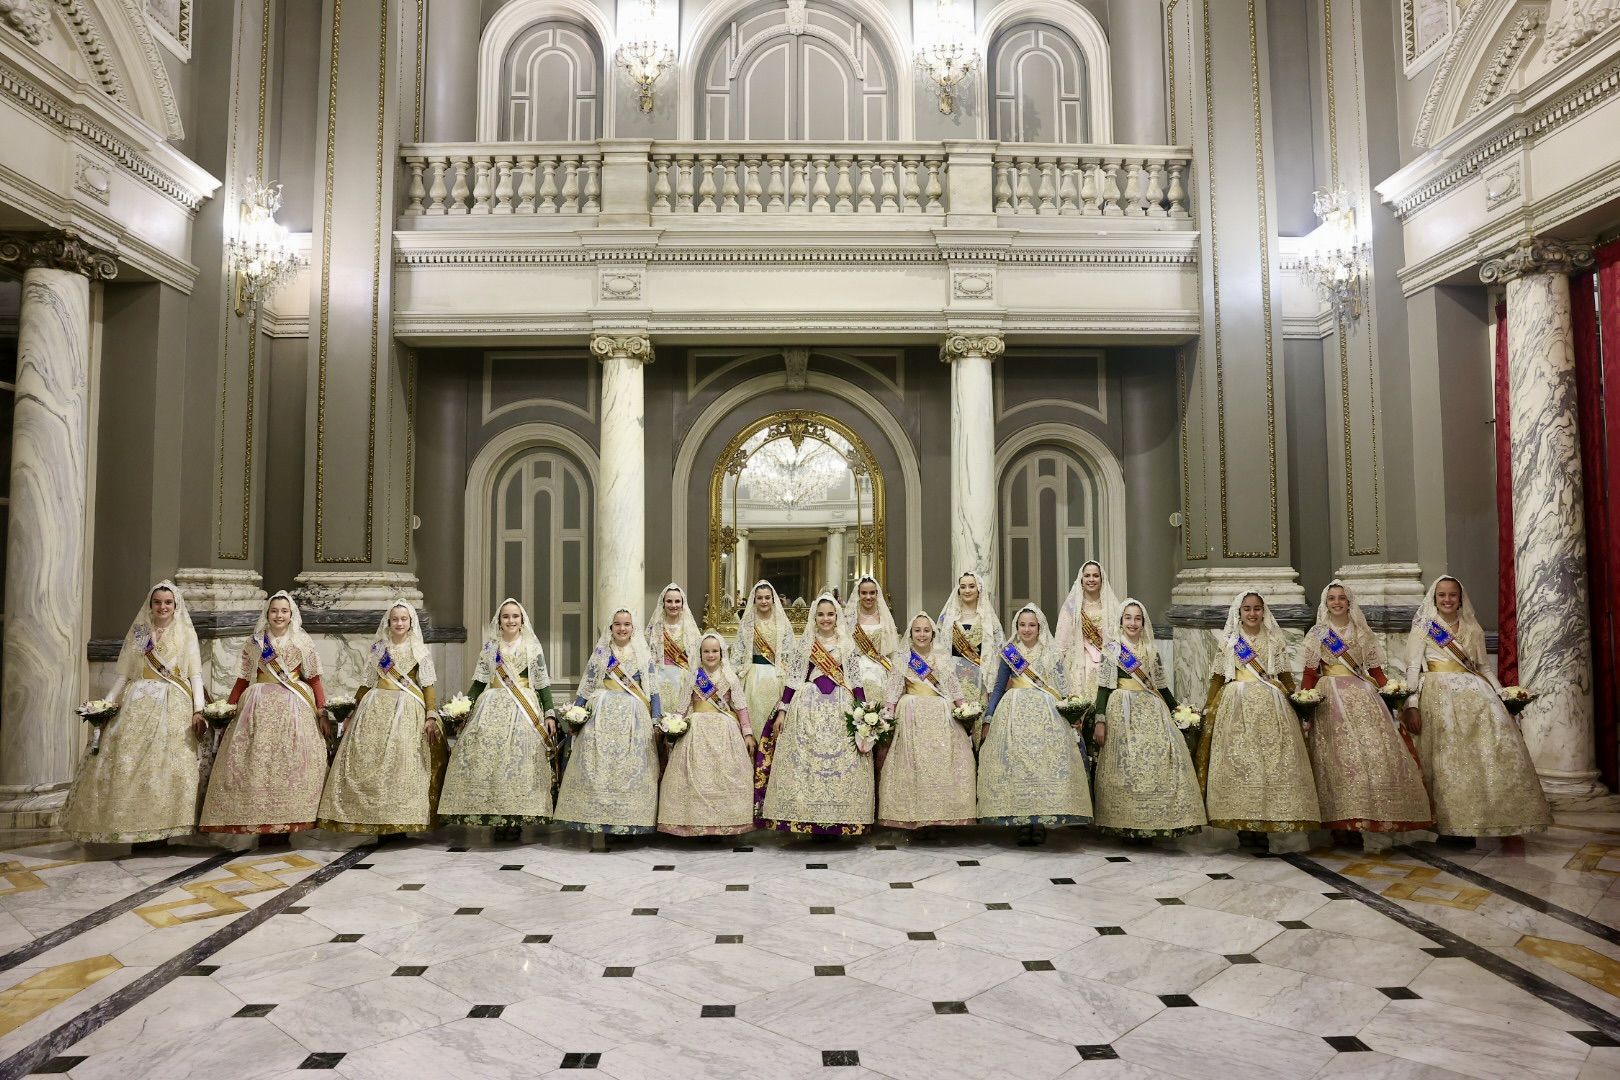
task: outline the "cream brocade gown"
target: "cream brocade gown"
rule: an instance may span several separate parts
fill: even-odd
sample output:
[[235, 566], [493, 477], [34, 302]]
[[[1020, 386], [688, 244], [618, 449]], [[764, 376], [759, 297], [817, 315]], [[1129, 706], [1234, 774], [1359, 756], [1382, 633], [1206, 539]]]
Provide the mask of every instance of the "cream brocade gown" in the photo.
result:
[[1551, 824], [1551, 813], [1516, 720], [1508, 714], [1494, 686], [1466, 670], [1448, 653], [1429, 643], [1418, 696], [1421, 724], [1418, 745], [1424, 773], [1432, 794], [1436, 830], [1443, 834], [1461, 836], [1505, 836], [1541, 832]]
[[[1037, 824], [1049, 825], [1084, 824], [1092, 820], [1093, 808], [1084, 755], [1076, 740], [1074, 729], [1057, 711], [1052, 697], [1024, 676], [1007, 675], [1005, 690], [992, 716], [988, 718], [979, 755], [977, 785], [977, 814], [981, 824], [1014, 825]], [[1009, 672], [1002, 660], [1001, 673]]]
[[[312, 829], [317, 818], [327, 770], [326, 743], [319, 730], [315, 712], [301, 692], [283, 686], [260, 662], [258, 639], [250, 638], [243, 652], [242, 677], [254, 680], [243, 692], [236, 717], [227, 726], [215, 756], [199, 824], [201, 831], [271, 834]], [[285, 674], [294, 681], [321, 677], [319, 655], [290, 642], [277, 647], [277, 657]]]
[[[883, 700], [889, 673], [886, 663], [868, 656], [857, 647], [852, 664], [867, 701], [876, 704]], [[880, 656], [887, 660], [896, 647], [895, 636], [879, 625], [862, 625], [862, 629]]]
[[1198, 765], [1204, 784], [1209, 825], [1243, 831], [1305, 831], [1317, 828], [1321, 820], [1313, 772], [1299, 720], [1281, 691], [1245, 667], [1239, 667], [1234, 681], [1223, 685], [1212, 722], [1207, 721], [1199, 744]]
[[934, 825], [973, 825], [976, 819], [975, 763], [970, 735], [952, 716], [953, 698], [962, 695], [955, 674], [944, 667], [935, 672], [945, 697], [931, 685], [899, 671], [891, 672], [886, 682], [885, 703], [894, 708], [895, 730], [878, 779], [878, 824], [886, 827], [913, 828]]
[[1185, 736], [1175, 724], [1166, 701], [1135, 678], [1114, 669], [1114, 677], [1108, 677], [1114, 659], [1105, 655], [1108, 664], [1099, 675], [1099, 684], [1110, 689], [1105, 716], [1106, 736], [1096, 755], [1094, 824], [1100, 829], [1134, 837], [1174, 836], [1195, 832], [1207, 823], [1202, 792]]
[[510, 689], [490, 684], [478, 695], [471, 715], [458, 737], [447, 768], [438, 809], [442, 823], [503, 827], [544, 823], [551, 814], [552, 769], [543, 737], [515, 696], [519, 693], [536, 716], [542, 715], [539, 702], [527, 679], [528, 662], [525, 658], [523, 670], [512, 673], [520, 682]]
[[1432, 821], [1429, 799], [1419, 764], [1373, 684], [1363, 681], [1352, 670], [1325, 656], [1317, 688], [1323, 692], [1324, 701], [1316, 710], [1308, 743], [1324, 828], [1365, 831], [1396, 832], [1426, 828]]
[[[774, 717], [768, 775], [761, 813], [763, 826], [785, 831], [831, 835], [859, 835], [869, 831], [874, 818], [875, 787], [872, 755], [859, 752], [844, 717], [853, 695], [808, 664], [805, 683], [797, 688], [784, 716]], [[855, 664], [846, 663], [843, 674], [852, 673]]]
[[[733, 835], [754, 830], [753, 796], [754, 764], [735, 716], [722, 711], [695, 691], [687, 714], [689, 729], [672, 747], [660, 787], [658, 805], [658, 831], [678, 836]], [[727, 705], [734, 710], [742, 704], [740, 692], [727, 692]]]
[[[401, 689], [388, 675], [379, 675], [377, 687], [367, 690], [345, 728], [322, 797], [317, 825], [321, 829], [348, 833], [381, 834], [427, 831], [433, 827], [433, 799], [444, 764], [442, 728], [438, 741], [430, 741], [423, 732], [427, 721], [425, 706], [414, 694]], [[406, 673], [414, 682], [419, 667]]]
[[140, 843], [190, 834], [196, 829], [200, 774], [199, 744], [190, 731], [194, 703], [189, 686], [184, 691], [149, 670], [146, 677], [128, 681], [117, 717], [104, 728], [99, 753], [92, 756], [86, 749], [68, 797], [62, 824], [63, 831], [82, 843]]
[[748, 652], [742, 652], [745, 644], [739, 641], [734, 647], [733, 657], [741, 654], [749, 658], [739, 669], [749, 712], [755, 723], [761, 723], [772, 715], [781, 696], [785, 681], [784, 673], [779, 665], [784, 659], [782, 649], [777, 650], [774, 661], [757, 651], [757, 642], [747, 642]]
[[560, 825], [585, 831], [620, 835], [653, 832], [658, 821], [659, 767], [656, 730], [648, 707], [640, 698], [609, 683], [593, 694], [588, 706], [592, 716], [573, 736], [567, 769], [560, 787], [554, 819]]

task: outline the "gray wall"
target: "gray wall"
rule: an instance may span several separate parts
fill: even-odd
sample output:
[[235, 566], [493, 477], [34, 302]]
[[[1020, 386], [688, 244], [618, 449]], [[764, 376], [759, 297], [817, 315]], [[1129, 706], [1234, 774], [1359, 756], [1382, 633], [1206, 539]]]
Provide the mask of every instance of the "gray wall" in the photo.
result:
[[1291, 565], [1296, 569], [1308, 602], [1314, 605], [1316, 597], [1335, 573], [1327, 433], [1325, 352], [1323, 340], [1285, 340], [1282, 360], [1288, 373], [1285, 382], [1285, 407], [1288, 417], [1289, 498]]

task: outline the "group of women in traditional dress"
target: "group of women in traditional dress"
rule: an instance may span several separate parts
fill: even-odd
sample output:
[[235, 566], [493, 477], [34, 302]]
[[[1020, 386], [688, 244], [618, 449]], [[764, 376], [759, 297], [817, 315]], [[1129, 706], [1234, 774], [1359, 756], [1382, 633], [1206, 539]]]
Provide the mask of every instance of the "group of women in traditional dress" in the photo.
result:
[[[1483, 634], [1458, 580], [1437, 579], [1413, 621], [1405, 670], [1412, 695], [1398, 719], [1379, 692], [1389, 688], [1382, 646], [1346, 585], [1330, 583], [1304, 641], [1301, 686], [1322, 698], [1299, 719], [1290, 644], [1260, 592], [1235, 597], [1212, 664], [1205, 714], [1178, 709], [1145, 604], [1117, 597], [1099, 563], [1087, 562], [1064, 603], [1055, 637], [1037, 605], [1021, 606], [1005, 633], [977, 573], [962, 573], [937, 620], [923, 611], [899, 628], [875, 578], [858, 579], [847, 609], [831, 592], [817, 597], [803, 632], [795, 634], [776, 589], [762, 580], [750, 592], [734, 642], [698, 628], [684, 590], [670, 583], [645, 627], [628, 607], [613, 611], [568, 707], [554, 703], [543, 649], [521, 602], [503, 600], [486, 629], [463, 720], [446, 719], [415, 607], [401, 599], [387, 608], [371, 646], [354, 709], [328, 766], [329, 725], [320, 659], [289, 593], [272, 595], [242, 653], [228, 720], [209, 769], [199, 646], [180, 590], [167, 580], [153, 587], [124, 640], [111, 697], [120, 707], [96, 754], [86, 754], [68, 800], [64, 829], [86, 843], [145, 843], [195, 832], [285, 834], [313, 828], [368, 834], [420, 833], [441, 825], [493, 827], [505, 839], [545, 822], [593, 834], [733, 835], [763, 828], [821, 837], [976, 824], [1017, 826], [1022, 844], [1039, 842], [1048, 826], [1085, 825], [1137, 840], [1182, 836], [1212, 826], [1252, 835], [1300, 833], [1325, 828], [1388, 836], [1432, 828], [1449, 835], [1511, 835], [1544, 828], [1551, 819], [1523, 740], [1486, 662]], [[864, 709], [882, 718], [875, 728], [851, 722]]]

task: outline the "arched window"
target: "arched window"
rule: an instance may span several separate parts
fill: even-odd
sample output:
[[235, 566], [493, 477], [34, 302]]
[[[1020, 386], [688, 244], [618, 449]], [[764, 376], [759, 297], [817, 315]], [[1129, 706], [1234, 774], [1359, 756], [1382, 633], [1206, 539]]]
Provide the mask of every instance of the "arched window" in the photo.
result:
[[771, 2], [745, 9], [698, 52], [696, 137], [719, 140], [777, 140], [853, 141], [894, 139], [899, 126], [894, 66], [874, 42], [872, 33], [858, 18], [829, 3], [790, 0], [787, 5]]
[[1037, 445], [1018, 455], [1007, 469], [1001, 484], [1002, 520], [1001, 589], [1009, 611], [1033, 601], [1053, 620], [1083, 562], [1098, 557], [1102, 533], [1100, 480], [1090, 462], [1059, 446]]
[[600, 45], [592, 30], [563, 19], [547, 19], [531, 23], [513, 39], [501, 60], [498, 139], [537, 142], [595, 140], [602, 135], [602, 59]]
[[1048, 23], [1023, 20], [999, 31], [991, 45], [987, 66], [990, 98], [989, 137], [1005, 142], [1080, 143], [1088, 141], [1087, 64], [1084, 52], [1068, 32]]
[[518, 598], [528, 609], [547, 657], [552, 680], [571, 683], [579, 678], [595, 638], [590, 621], [590, 599], [593, 594], [591, 553], [592, 539], [592, 489], [586, 470], [571, 456], [554, 446], [533, 444], [515, 453], [497, 469], [491, 490], [488, 566], [490, 570], [484, 591], [489, 612], [506, 596]]

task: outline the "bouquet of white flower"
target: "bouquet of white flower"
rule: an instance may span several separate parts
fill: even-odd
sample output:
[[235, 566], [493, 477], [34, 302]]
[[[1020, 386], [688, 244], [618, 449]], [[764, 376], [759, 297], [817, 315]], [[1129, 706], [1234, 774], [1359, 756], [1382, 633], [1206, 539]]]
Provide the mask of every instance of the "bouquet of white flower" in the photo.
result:
[[1399, 711], [1411, 695], [1411, 691], [1401, 679], [1389, 679], [1379, 689], [1379, 693], [1392, 712]]
[[892, 735], [893, 723], [881, 714], [881, 710], [857, 702], [845, 713], [846, 725], [859, 750], [863, 753], [869, 752]]
[[206, 703], [202, 711], [205, 719], [213, 728], [224, 728], [235, 716], [238, 710], [238, 706], [222, 700]]
[[571, 727], [576, 729], [584, 725], [590, 718], [589, 710], [577, 704], [568, 706], [561, 714], [562, 719]]
[[106, 724], [112, 720], [118, 711], [118, 705], [106, 699], [93, 699], [82, 704], [75, 710], [80, 717], [92, 726], [92, 735], [89, 751], [91, 755], [98, 754], [102, 732]]
[[343, 724], [352, 715], [356, 707], [356, 701], [352, 698], [340, 696], [328, 698], [326, 702], [326, 708], [329, 715], [336, 724]]
[[971, 732], [983, 714], [982, 706], [972, 702], [965, 702], [961, 705], [955, 707], [952, 711], [953, 718]]
[[472, 710], [473, 702], [465, 693], [457, 692], [439, 709], [442, 719], [458, 722], [466, 718]]
[[1295, 711], [1302, 720], [1309, 721], [1316, 707], [1321, 704], [1324, 699], [1322, 692], [1313, 688], [1306, 690], [1301, 690], [1289, 695], [1289, 700]]
[[1203, 717], [1202, 712], [1182, 703], [1172, 712], [1172, 719], [1178, 729], [1184, 732], [1200, 727]]
[[1060, 714], [1069, 724], [1077, 724], [1088, 718], [1094, 712], [1094, 704], [1093, 700], [1073, 695], [1061, 699], [1056, 706]]
[[663, 716], [659, 722], [659, 726], [669, 740], [673, 742], [677, 740], [689, 730], [689, 721], [685, 715], [678, 713], [670, 713]]
[[1509, 714], [1516, 717], [1536, 699], [1537, 695], [1533, 694], [1521, 686], [1513, 685], [1501, 689], [1501, 698]]

